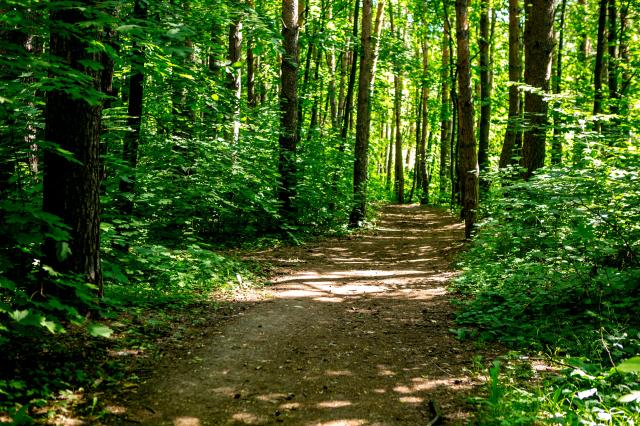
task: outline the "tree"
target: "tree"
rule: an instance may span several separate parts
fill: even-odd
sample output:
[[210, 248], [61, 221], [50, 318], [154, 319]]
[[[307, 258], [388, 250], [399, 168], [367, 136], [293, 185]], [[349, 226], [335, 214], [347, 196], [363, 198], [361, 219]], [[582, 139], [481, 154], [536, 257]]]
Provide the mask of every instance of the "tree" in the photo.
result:
[[[100, 128], [102, 104], [98, 94], [100, 87], [100, 74], [92, 65], [100, 62], [100, 55], [89, 49], [90, 44], [99, 38], [99, 29], [94, 25], [82, 25], [93, 22], [97, 1], [80, 1], [83, 7], [52, 9], [51, 17], [50, 52], [74, 79], [73, 87], [58, 87], [47, 92], [45, 121], [45, 139], [61, 148], [46, 149], [44, 159], [43, 210], [60, 217], [68, 228], [69, 241], [65, 244], [48, 237], [44, 246], [44, 263], [58, 272], [79, 274], [89, 283], [97, 286], [100, 295], [103, 284], [100, 257], [100, 204], [99, 200], [100, 180]], [[83, 97], [76, 96], [78, 84], [82, 89]], [[61, 293], [59, 289], [44, 291]], [[72, 296], [68, 292], [62, 292], [67, 298]], [[71, 153], [66, 156], [61, 150]]]
[[420, 131], [420, 140], [417, 155], [419, 167], [416, 171], [418, 180], [421, 185], [421, 192], [420, 203], [424, 205], [428, 203], [429, 195], [429, 175], [427, 172], [427, 135], [429, 127], [428, 105], [429, 97], [428, 77], [429, 71], [429, 53], [426, 35], [421, 42], [422, 58], [422, 71], [421, 94], [420, 104], [421, 108], [420, 114], [422, 122], [421, 123], [422, 127]]
[[[394, 190], [396, 197], [396, 201], [400, 204], [404, 204], [404, 174], [402, 142], [402, 107], [403, 87], [402, 66], [397, 58], [394, 64], [394, 101], [395, 123], [395, 157]], [[396, 35], [398, 47], [404, 43], [401, 34], [400, 29], [395, 26], [394, 22], [393, 7], [390, 7], [390, 17], [391, 33]]]
[[544, 165], [547, 122], [548, 103], [545, 99], [545, 94], [548, 90], [551, 70], [552, 55], [554, 46], [553, 25], [555, 0], [533, 0], [527, 7], [525, 30], [525, 64], [524, 83], [531, 88], [525, 94], [524, 116], [526, 124], [523, 140], [522, 164], [525, 168], [525, 178], [528, 179], [534, 171]]
[[500, 168], [505, 168], [510, 164], [514, 164], [514, 157], [519, 154], [519, 150], [521, 147], [520, 114], [521, 116], [520, 93], [518, 85], [521, 81], [522, 73], [522, 64], [520, 32], [520, 0], [509, 0], [509, 100], [507, 128], [505, 134], [505, 139], [502, 148], [499, 164]]
[[459, 119], [458, 136], [460, 145], [459, 152], [459, 166], [462, 207], [461, 214], [465, 222], [465, 235], [467, 239], [471, 237], [476, 221], [479, 193], [479, 169], [474, 130], [474, 115], [472, 99], [471, 74], [469, 47], [469, 31], [468, 12], [469, 0], [456, 0], [456, 31], [458, 66], [458, 112]]
[[298, 50], [298, 36], [299, 32], [298, 19], [298, 0], [284, 0], [282, 6], [282, 18], [283, 26], [282, 33], [284, 41], [284, 52], [281, 64], [280, 116], [280, 129], [279, 144], [280, 148], [278, 169], [281, 179], [278, 198], [281, 203], [281, 216], [290, 220], [294, 220], [294, 209], [293, 202], [296, 195], [296, 152], [298, 140], [297, 89]]
[[239, 65], [241, 60], [242, 44], [242, 22], [238, 13], [229, 25], [228, 32], [228, 54], [227, 58], [229, 63], [227, 74], [227, 86], [232, 95], [230, 100], [231, 106], [231, 114], [232, 130], [228, 138], [231, 143], [237, 144], [239, 139], [240, 125], [240, 102], [242, 91], [241, 80], [242, 82], [242, 69]]
[[[135, 171], [137, 167], [138, 159], [138, 149], [140, 138], [144, 96], [144, 72], [145, 54], [143, 45], [138, 40], [134, 39], [132, 43], [131, 66], [131, 70], [129, 78], [129, 90], [128, 113], [127, 123], [131, 130], [124, 138], [123, 147], [123, 160], [129, 169], [127, 174], [120, 182], [120, 190], [123, 196], [121, 208], [122, 213], [127, 214], [131, 214], [133, 210], [133, 195], [135, 188]], [[135, 0], [133, 15], [136, 21], [143, 24], [147, 18], [147, 12], [146, 3], [141, 0]]]
[[446, 32], [442, 36], [441, 48], [442, 56], [440, 68], [441, 90], [440, 133], [440, 157], [439, 180], [439, 190], [441, 199], [447, 190], [447, 182], [449, 178], [450, 158], [450, 142], [452, 127], [450, 92], [449, 83], [450, 85], [449, 74], [449, 41]]
[[484, 192], [488, 189], [489, 183], [485, 176], [489, 167], [489, 141], [491, 114], [491, 93], [492, 89], [491, 85], [490, 43], [489, 16], [491, 7], [490, 0], [482, 0], [481, 4], [480, 25], [480, 33], [478, 42], [480, 57], [480, 113], [478, 147], [478, 159], [481, 178], [480, 182]]
[[362, 13], [360, 60], [360, 66], [358, 86], [358, 95], [355, 150], [354, 169], [354, 204], [350, 216], [349, 223], [351, 227], [359, 227], [365, 217], [366, 209], [366, 199], [368, 156], [370, 129], [370, 116], [371, 112], [370, 101], [370, 86], [372, 79], [372, 63], [373, 55], [371, 39], [372, 35], [372, 0], [363, 0]]

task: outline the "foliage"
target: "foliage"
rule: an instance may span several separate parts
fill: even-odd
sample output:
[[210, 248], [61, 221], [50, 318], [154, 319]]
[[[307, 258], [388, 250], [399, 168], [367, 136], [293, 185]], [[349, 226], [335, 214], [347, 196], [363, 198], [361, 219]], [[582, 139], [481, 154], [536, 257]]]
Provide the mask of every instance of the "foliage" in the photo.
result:
[[[632, 396], [639, 386], [635, 373], [627, 374], [625, 366], [631, 365], [629, 359], [640, 352], [639, 294], [640, 268], [637, 255], [640, 244], [640, 189], [637, 185], [640, 161], [640, 156], [634, 148], [620, 148], [604, 162], [595, 156], [586, 158], [578, 167], [549, 168], [542, 170], [528, 182], [505, 180], [501, 188], [485, 206], [486, 217], [471, 248], [462, 261], [463, 273], [453, 287], [462, 297], [457, 322], [474, 328], [473, 335], [483, 340], [497, 339], [513, 347], [548, 354], [576, 367], [545, 379], [547, 387], [524, 387], [521, 380], [512, 383], [500, 409], [505, 419], [522, 414], [524, 420], [538, 416], [565, 424], [606, 421], [609, 415], [622, 419], [638, 421], [639, 408]], [[498, 425], [501, 416], [489, 415]], [[590, 389], [598, 390], [587, 397], [585, 392]]]

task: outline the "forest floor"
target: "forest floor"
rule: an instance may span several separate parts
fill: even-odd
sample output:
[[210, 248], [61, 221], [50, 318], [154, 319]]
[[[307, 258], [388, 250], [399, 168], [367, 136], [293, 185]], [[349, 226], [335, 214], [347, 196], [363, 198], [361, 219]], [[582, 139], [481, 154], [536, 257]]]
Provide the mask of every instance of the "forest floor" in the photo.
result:
[[235, 424], [275, 424], [343, 426], [378, 425], [426, 425], [435, 420], [445, 424], [464, 424], [472, 421], [473, 407], [466, 400], [471, 395], [481, 393], [482, 373], [474, 373], [474, 359], [492, 360], [499, 355], [497, 348], [478, 348], [470, 341], [459, 341], [451, 331], [453, 309], [445, 285], [455, 274], [451, 265], [453, 257], [464, 246], [462, 224], [443, 210], [414, 206], [389, 206], [384, 208], [374, 229], [350, 237], [330, 239], [299, 247], [286, 247], [249, 254], [254, 261], [271, 263], [276, 268], [271, 284], [263, 288], [238, 291], [228, 302], [237, 306], [224, 321], [212, 316], [205, 332], [190, 333], [179, 350], [166, 350], [159, 362], [151, 366], [139, 387], [111, 399], [108, 408], [115, 415], [107, 418], [107, 423], [189, 426]]

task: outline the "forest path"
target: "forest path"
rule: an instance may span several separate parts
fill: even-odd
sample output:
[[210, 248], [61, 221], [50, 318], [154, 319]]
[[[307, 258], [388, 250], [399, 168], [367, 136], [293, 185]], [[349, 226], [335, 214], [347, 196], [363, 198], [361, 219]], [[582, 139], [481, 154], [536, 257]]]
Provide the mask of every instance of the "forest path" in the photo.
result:
[[331, 239], [306, 247], [287, 247], [259, 254], [260, 260], [270, 261], [281, 269], [268, 289], [269, 297], [232, 319], [212, 326], [217, 329], [203, 340], [192, 342], [193, 348], [183, 360], [167, 357], [138, 391], [135, 400], [122, 403], [127, 407], [127, 419], [141, 424], [187, 426], [239, 424], [344, 425], [426, 425], [436, 417], [434, 402], [443, 415], [445, 424], [462, 424], [469, 419], [470, 406], [464, 400], [479, 383], [469, 376], [473, 355], [479, 353], [472, 343], [458, 341], [451, 332], [453, 310], [445, 290], [446, 283], [454, 274], [450, 268], [451, 256], [462, 247], [463, 227], [443, 210], [414, 206], [387, 206], [383, 211], [375, 230], [347, 239]]

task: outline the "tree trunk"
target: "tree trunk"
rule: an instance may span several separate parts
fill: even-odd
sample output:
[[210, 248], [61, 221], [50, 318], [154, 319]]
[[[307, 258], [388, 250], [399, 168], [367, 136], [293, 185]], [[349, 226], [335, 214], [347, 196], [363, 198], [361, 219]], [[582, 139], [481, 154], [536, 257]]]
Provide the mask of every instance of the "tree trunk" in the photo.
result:
[[440, 183], [439, 188], [440, 198], [442, 198], [447, 191], [447, 183], [449, 173], [450, 163], [449, 159], [450, 155], [450, 150], [449, 148], [452, 123], [451, 116], [451, 105], [449, 93], [449, 65], [450, 55], [448, 39], [449, 35], [449, 31], [446, 19], [445, 22], [445, 32], [442, 36], [442, 42], [441, 49], [442, 53], [441, 72], [440, 76], [441, 80], [441, 100], [440, 123], [440, 164], [439, 179]]
[[520, 0], [509, 0], [509, 79], [510, 83], [509, 90], [509, 104], [507, 128], [499, 162], [499, 167], [504, 168], [511, 164], [517, 164], [516, 158], [520, 155], [521, 139], [521, 132], [520, 117], [521, 113], [520, 96], [520, 91], [517, 85], [521, 83], [522, 73], [522, 64], [520, 30], [520, 8], [519, 4]]
[[[143, 107], [143, 94], [144, 72], [145, 57], [144, 46], [140, 41], [134, 38], [132, 44], [131, 67], [131, 72], [129, 80], [129, 89], [128, 112], [127, 123], [131, 131], [125, 135], [123, 143], [123, 161], [128, 168], [127, 173], [124, 178], [120, 181], [119, 188], [123, 196], [121, 208], [121, 212], [126, 215], [130, 215], [133, 211], [133, 197], [136, 179], [135, 174], [138, 161], [138, 148], [140, 139], [141, 123]], [[146, 3], [141, 0], [136, 0], [134, 4], [134, 18], [141, 23], [145, 21], [147, 17]]]
[[372, 48], [371, 44], [372, 28], [372, 0], [363, 0], [362, 17], [360, 59], [356, 132], [354, 168], [354, 202], [349, 221], [350, 227], [359, 227], [364, 220], [366, 214], [368, 151], [370, 131], [370, 86], [372, 79]]
[[228, 36], [228, 54], [227, 59], [230, 63], [227, 74], [227, 87], [232, 95], [230, 101], [232, 129], [228, 139], [229, 143], [237, 144], [239, 140], [240, 124], [240, 108], [242, 72], [242, 68], [236, 65], [241, 61], [242, 43], [242, 23], [238, 15], [229, 25]]
[[296, 217], [293, 204], [296, 194], [296, 153], [298, 140], [297, 123], [297, 102], [298, 36], [299, 32], [298, 19], [298, 0], [283, 0], [282, 16], [283, 28], [282, 33], [284, 41], [283, 45], [284, 49], [281, 65], [280, 111], [281, 115], [279, 143], [280, 148], [279, 161], [279, 173], [281, 179], [278, 198], [281, 204], [281, 214], [283, 219], [291, 221]]
[[358, 32], [359, 6], [360, 0], [355, 1], [354, 19], [352, 37], [351, 66], [343, 112], [343, 119], [341, 135], [341, 152], [344, 152], [350, 124], [353, 106], [353, 96], [355, 84], [357, 65], [357, 57], [358, 47], [357, 38]]
[[[609, 110], [612, 115], [616, 115], [619, 109], [618, 106], [619, 97], [618, 86], [618, 49], [617, 45], [618, 41], [617, 13], [616, 0], [608, 0], [608, 75], [609, 97]], [[614, 119], [614, 123], [619, 120]]]
[[394, 162], [394, 137], [393, 125], [389, 125], [389, 132], [387, 136], [388, 138], [388, 154], [387, 167], [386, 182], [385, 186], [387, 190], [391, 189], [392, 176], [393, 172], [392, 173]]
[[[556, 72], [553, 84], [553, 93], [559, 95], [561, 91], [562, 79], [562, 66], [564, 42], [564, 32], [566, 5], [566, 0], [562, 0], [560, 14], [559, 42], [557, 47], [556, 66]], [[555, 112], [553, 115], [554, 119], [553, 138], [552, 142], [551, 163], [555, 165], [561, 164], [563, 147], [562, 142], [562, 131], [560, 127], [562, 124], [562, 120]]]
[[[44, 243], [44, 263], [58, 272], [79, 274], [89, 283], [97, 286], [99, 294], [102, 295], [102, 275], [100, 261], [100, 220], [99, 216], [100, 162], [99, 158], [100, 138], [101, 104], [96, 102], [90, 103], [72, 94], [78, 90], [77, 86], [48, 91], [45, 118], [45, 139], [72, 154], [73, 161], [61, 154], [56, 150], [49, 149], [45, 151], [44, 163], [43, 210], [60, 217], [71, 235], [67, 245], [49, 238]], [[100, 73], [83, 66], [84, 61], [99, 62], [99, 53], [91, 53], [89, 49], [91, 40], [98, 40], [99, 34], [95, 27], [83, 27], [83, 38], [65, 28], [73, 28], [91, 19], [84, 15], [83, 8], [54, 9], [51, 13], [50, 54], [66, 65], [87, 76], [88, 80], [84, 90], [91, 92], [100, 90]], [[96, 1], [80, 1], [79, 5], [89, 8], [96, 8]], [[57, 293], [67, 297], [75, 297], [73, 292], [57, 289]]]
[[378, 2], [375, 20], [374, 31], [373, 45], [372, 49], [373, 53], [372, 61], [371, 82], [371, 91], [373, 94], [374, 87], [374, 83], [377, 66], [379, 55], [380, 40], [382, 28], [384, 24], [384, 12], [385, 0], [378, 0]]
[[417, 171], [421, 190], [420, 203], [424, 205], [428, 204], [429, 194], [429, 180], [427, 172], [427, 157], [426, 142], [429, 125], [428, 108], [429, 93], [428, 80], [429, 69], [428, 54], [428, 43], [426, 37], [422, 41], [422, 64], [423, 68], [421, 88], [421, 125], [419, 151], [417, 153], [420, 159], [419, 163], [419, 167]]
[[[255, 57], [253, 52], [254, 46], [254, 37], [252, 33], [248, 35], [247, 44], [247, 51], [246, 55], [247, 69], [247, 102], [249, 107], [253, 107], [257, 106], [257, 99], [255, 91]], [[247, 0], [247, 4], [251, 9], [255, 10], [254, 0]]]
[[492, 92], [490, 73], [490, 24], [489, 20], [490, 6], [490, 0], [482, 0], [481, 3], [479, 46], [480, 70], [480, 111], [478, 148], [478, 158], [480, 174], [480, 184], [484, 193], [489, 189], [489, 182], [486, 176], [489, 166], [489, 142], [491, 111], [491, 90]]
[[[554, 43], [553, 36], [554, 0], [532, 0], [527, 6], [527, 17], [525, 27], [525, 84], [543, 92], [548, 92]], [[544, 98], [544, 93], [527, 91], [525, 95], [525, 121], [527, 126], [523, 139], [523, 155], [522, 164], [526, 169], [524, 178], [528, 179], [536, 169], [544, 166], [548, 103]]]
[[[620, 13], [619, 54], [622, 67], [622, 82], [620, 90], [620, 106], [619, 111], [620, 115], [624, 117], [628, 114], [629, 106], [628, 92], [632, 79], [629, 45], [629, 36], [627, 33], [629, 28], [628, 13], [629, 3], [621, 7]], [[628, 137], [629, 131], [628, 126], [625, 129], [625, 133]]]
[[[404, 173], [402, 143], [402, 131], [401, 110], [403, 86], [402, 73], [401, 67], [396, 62], [394, 65], [394, 102], [395, 124], [395, 157], [394, 190], [396, 197], [396, 201], [400, 204], [404, 204]], [[396, 33], [394, 20], [393, 7], [389, 7], [391, 32], [399, 39], [401, 38], [399, 28]], [[400, 9], [400, 4], [397, 8]]]
[[470, 239], [475, 225], [479, 194], [479, 184], [478, 180], [479, 170], [474, 130], [474, 114], [472, 100], [471, 73], [469, 49], [469, 31], [468, 12], [469, 0], [456, 0], [456, 10], [458, 73], [458, 87], [459, 95], [458, 100], [459, 122], [458, 137], [460, 146], [459, 151], [460, 183], [462, 206], [462, 216], [465, 222], [465, 237]]
[[[332, 45], [327, 52], [327, 65], [329, 78], [329, 82], [327, 92], [328, 101], [329, 101], [332, 129], [336, 130], [338, 123], [338, 107], [336, 97], [336, 78], [335, 76], [337, 71], [336, 66], [335, 53], [335, 49]], [[328, 10], [328, 21], [332, 23], [333, 13], [333, 5], [329, 1]]]

